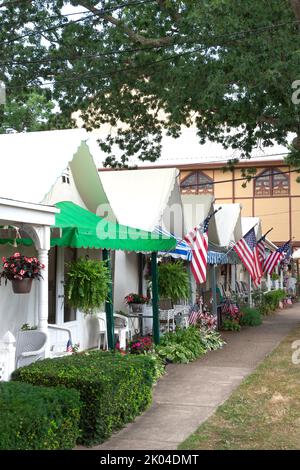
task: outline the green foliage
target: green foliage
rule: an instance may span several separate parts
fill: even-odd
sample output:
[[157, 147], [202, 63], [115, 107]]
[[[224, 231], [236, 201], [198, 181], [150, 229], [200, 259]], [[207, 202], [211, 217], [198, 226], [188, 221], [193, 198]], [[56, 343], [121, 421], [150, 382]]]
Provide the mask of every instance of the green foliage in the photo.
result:
[[209, 350], [221, 347], [224, 343], [217, 332], [211, 331], [203, 331], [193, 325], [188, 328], [186, 329], [179, 329], [174, 333], [166, 333], [161, 339], [160, 345], [156, 346], [156, 353], [164, 360], [168, 362], [181, 363], [187, 363], [192, 361], [204, 354]]
[[54, 109], [54, 103], [48, 100], [46, 96], [40, 92], [31, 92], [27, 95], [25, 97], [8, 99], [7, 103], [3, 109], [3, 113], [1, 117], [1, 105], [0, 108], [0, 133], [4, 133], [12, 129], [17, 132], [25, 132], [23, 131], [31, 132], [45, 130], [49, 127], [49, 121]]
[[263, 294], [259, 296], [256, 296], [254, 300], [255, 306], [259, 311], [262, 315], [267, 315], [273, 312], [278, 308], [279, 304], [279, 302], [283, 300], [286, 296], [286, 295], [285, 291], [281, 289], [277, 289], [277, 290], [270, 291]]
[[[265, 148], [276, 142], [284, 145], [289, 131], [298, 130], [298, 106], [292, 103], [292, 82], [297, 79], [300, 57], [298, 48], [299, 30], [294, 20], [298, 19], [289, 1], [251, 0], [171, 1], [129, 2], [129, 6], [116, 9], [116, 1], [95, 2], [60, 0], [48, 0], [35, 2], [6, 2], [0, 13], [1, 29], [0, 34], [2, 67], [0, 77], [7, 85], [8, 103], [26, 101], [29, 90], [39, 93], [46, 88], [49, 96], [59, 104], [58, 116], [49, 123], [54, 127], [69, 127], [72, 123], [71, 113], [80, 109], [82, 118], [87, 129], [98, 128], [107, 123], [119, 130], [101, 141], [101, 148], [108, 153], [107, 165], [125, 165], [129, 156], [135, 154], [142, 159], [154, 160], [161, 154], [161, 141], [164, 129], [172, 137], [179, 137], [182, 126], [196, 124], [201, 144], [209, 139], [240, 150], [243, 156], [248, 156], [259, 141]], [[67, 4], [70, 9], [70, 2], [81, 10], [99, 8], [100, 14], [75, 23], [71, 17], [62, 16]], [[116, 159], [113, 144], [120, 147], [120, 157]], [[33, 30], [44, 33], [33, 35], [27, 24], [33, 25]], [[102, 8], [111, 10], [104, 18]]]
[[91, 314], [96, 312], [103, 306], [108, 294], [110, 280], [109, 271], [104, 261], [79, 259], [70, 263], [67, 276], [66, 291], [66, 300], [70, 306], [78, 309], [87, 314]]
[[206, 331], [201, 330], [200, 333], [200, 341], [207, 350], [215, 350], [221, 348], [222, 348], [225, 343], [225, 341], [223, 340], [218, 332], [214, 330], [204, 330]]
[[75, 390], [67, 390], [62, 387], [50, 388], [33, 386], [29, 384], [14, 382], [0, 383], [0, 450], [42, 450], [71, 449], [75, 447], [76, 441], [80, 434], [79, 426], [80, 410], [80, 406], [79, 393]]
[[271, 275], [271, 280], [275, 281], [280, 279], [280, 276], [275, 272], [274, 271]]
[[181, 300], [186, 300], [189, 296], [189, 277], [187, 272], [182, 261], [180, 260], [174, 262], [162, 263], [158, 266], [158, 281], [159, 297], [162, 299], [171, 299], [175, 303]]
[[242, 314], [240, 320], [240, 324], [243, 326], [257, 326], [261, 324], [262, 322], [262, 316], [258, 309], [247, 307], [243, 307], [241, 310]]
[[240, 322], [234, 321], [236, 320], [225, 319], [224, 321], [223, 319], [222, 328], [223, 330], [232, 331], [240, 331], [241, 327], [239, 323]]
[[119, 429], [132, 420], [150, 405], [152, 398], [152, 385], [161, 372], [161, 365], [153, 355], [123, 355], [116, 353], [93, 351], [55, 359], [47, 359], [16, 370], [13, 375], [14, 380], [26, 382], [36, 385], [53, 386], [61, 385], [67, 388], [75, 388], [79, 393], [82, 402], [80, 424], [82, 431], [80, 442], [86, 445], [97, 444], [108, 438], [113, 432]]

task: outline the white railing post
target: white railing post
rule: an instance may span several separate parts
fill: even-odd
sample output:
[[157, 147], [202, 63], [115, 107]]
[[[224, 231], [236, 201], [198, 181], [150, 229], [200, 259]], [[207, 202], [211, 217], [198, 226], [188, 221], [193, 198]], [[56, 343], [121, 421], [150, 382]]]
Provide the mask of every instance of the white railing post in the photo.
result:
[[[43, 278], [39, 280], [39, 316], [38, 329], [48, 335], [48, 249], [38, 249], [38, 257], [40, 262], [46, 266], [42, 273]], [[49, 337], [47, 343], [45, 350], [45, 357], [49, 357]]]
[[0, 343], [0, 381], [9, 381], [12, 373], [15, 369], [15, 360], [16, 348], [15, 346], [16, 340], [13, 334], [9, 330], [3, 337]]

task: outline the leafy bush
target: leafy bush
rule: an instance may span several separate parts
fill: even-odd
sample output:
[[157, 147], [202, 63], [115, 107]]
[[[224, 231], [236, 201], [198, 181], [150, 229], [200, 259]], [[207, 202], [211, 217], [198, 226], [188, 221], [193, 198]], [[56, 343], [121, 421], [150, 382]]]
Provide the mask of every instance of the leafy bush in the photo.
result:
[[189, 328], [176, 330], [176, 333], [167, 333], [162, 337], [160, 345], [156, 347], [156, 353], [165, 361], [179, 363], [187, 363], [194, 360], [204, 354], [211, 349], [216, 349], [224, 344], [219, 334], [213, 331], [202, 331], [198, 328], [194, 326], [190, 326]]
[[189, 295], [189, 277], [187, 272], [182, 261], [175, 261], [177, 262], [161, 263], [158, 267], [158, 285], [159, 295], [161, 299], [171, 299], [175, 303], [182, 299], [183, 300], [188, 299]]
[[262, 316], [258, 309], [247, 307], [243, 307], [241, 311], [242, 311], [242, 315], [240, 319], [240, 324], [243, 326], [257, 326], [261, 324], [262, 322]]
[[67, 390], [61, 387], [54, 388], [38, 387], [23, 383], [13, 382], [0, 383], [0, 450], [40, 450], [69, 449], [74, 448], [77, 439], [80, 433], [79, 429], [80, 407], [79, 393], [75, 390]]
[[225, 343], [225, 341], [223, 340], [218, 332], [214, 330], [207, 330], [205, 331], [200, 333], [200, 340], [207, 350], [215, 350], [221, 348]]
[[265, 293], [255, 300], [255, 306], [259, 311], [262, 315], [267, 315], [271, 313], [276, 310], [279, 306], [279, 302], [283, 300], [286, 296], [286, 295], [285, 291], [281, 289], [277, 289], [277, 290], [270, 291]]
[[34, 384], [49, 386], [63, 385], [68, 388], [74, 388], [79, 391], [82, 402], [80, 424], [82, 431], [80, 442], [86, 445], [91, 445], [101, 442], [109, 437], [113, 431], [118, 430], [148, 407], [152, 400], [152, 386], [160, 370], [156, 357], [149, 355], [123, 355], [116, 353], [97, 351], [93, 351], [55, 359], [47, 359], [16, 370], [13, 375], [13, 379]]
[[225, 319], [222, 324], [222, 326], [223, 330], [232, 331], [240, 331], [241, 327], [239, 323], [237, 321], [228, 319]]
[[66, 302], [72, 307], [78, 309], [87, 314], [95, 313], [100, 308], [101, 308], [107, 297], [110, 280], [109, 270], [104, 262], [96, 260], [84, 259], [80, 259], [69, 263], [68, 268], [66, 287]]

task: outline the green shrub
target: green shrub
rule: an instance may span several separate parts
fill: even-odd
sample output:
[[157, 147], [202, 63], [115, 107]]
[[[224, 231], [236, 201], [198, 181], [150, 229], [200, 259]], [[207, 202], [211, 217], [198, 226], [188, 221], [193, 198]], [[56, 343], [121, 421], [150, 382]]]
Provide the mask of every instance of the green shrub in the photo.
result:
[[68, 388], [74, 388], [79, 391], [82, 402], [80, 424], [82, 430], [81, 443], [87, 445], [99, 443], [108, 438], [114, 431], [119, 429], [132, 420], [149, 406], [152, 400], [152, 386], [158, 374], [157, 360], [152, 355], [122, 355], [118, 353], [114, 353], [99, 351], [93, 351], [55, 359], [47, 359], [16, 370], [13, 375], [13, 379], [39, 385], [52, 386], [62, 385]]
[[286, 294], [284, 290], [280, 289], [276, 290], [267, 292], [260, 296], [260, 297], [255, 303], [256, 308], [257, 308], [262, 315], [267, 315], [271, 313], [277, 309], [279, 305], [279, 302], [283, 300], [286, 296]]
[[262, 316], [259, 310], [254, 308], [247, 307], [243, 307], [241, 310], [242, 314], [240, 320], [240, 324], [243, 326], [257, 326], [261, 324], [262, 322]]
[[79, 393], [75, 390], [67, 390], [61, 387], [54, 388], [38, 387], [23, 383], [13, 382], [0, 383], [0, 450], [40, 450], [69, 449], [74, 448], [77, 439], [80, 433], [79, 429], [80, 407]]
[[228, 331], [240, 331], [241, 327], [239, 323], [237, 321], [228, 319], [225, 319], [222, 324], [222, 329]]
[[186, 329], [179, 329], [174, 333], [167, 333], [162, 337], [160, 345], [156, 347], [156, 353], [164, 360], [176, 363], [187, 363], [194, 360], [204, 354], [211, 349], [216, 349], [222, 346], [224, 343], [217, 332], [211, 331], [203, 331], [193, 325]]

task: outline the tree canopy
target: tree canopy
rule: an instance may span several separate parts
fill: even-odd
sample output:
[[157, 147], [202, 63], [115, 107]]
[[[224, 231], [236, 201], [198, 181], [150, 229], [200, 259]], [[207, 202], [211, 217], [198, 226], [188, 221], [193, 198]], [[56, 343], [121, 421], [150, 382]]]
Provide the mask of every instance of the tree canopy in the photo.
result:
[[[1, 54], [0, 79], [6, 83], [8, 103], [26, 103], [32, 94], [48, 107], [51, 100], [57, 104], [57, 111], [46, 114], [48, 127], [62, 128], [72, 125], [71, 114], [79, 109], [87, 129], [97, 128], [106, 123], [117, 129], [117, 133], [109, 135], [100, 145], [108, 153], [107, 164], [116, 165], [112, 144], [117, 144], [122, 151], [121, 163], [125, 164], [129, 155], [137, 155], [142, 159], [154, 160], [159, 156], [163, 131], [178, 138], [182, 126], [197, 126], [200, 143], [210, 140], [222, 143], [226, 147], [240, 148], [242, 156], [249, 156], [254, 145], [271, 146], [274, 141], [280, 144], [286, 143], [288, 133], [296, 132], [295, 147], [300, 150], [300, 137], [299, 104], [292, 101], [293, 83], [300, 78], [300, 0], [140, 0], [69, 0], [0, 0], [0, 34]], [[3, 127], [3, 110], [0, 115], [0, 127]]]

